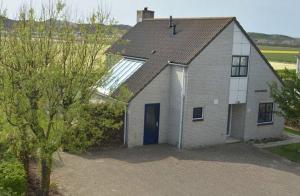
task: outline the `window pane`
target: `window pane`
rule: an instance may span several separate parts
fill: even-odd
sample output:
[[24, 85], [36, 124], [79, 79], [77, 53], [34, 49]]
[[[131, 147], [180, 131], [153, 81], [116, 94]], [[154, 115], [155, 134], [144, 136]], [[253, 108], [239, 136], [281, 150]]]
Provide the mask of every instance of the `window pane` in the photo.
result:
[[193, 119], [199, 119], [203, 118], [202, 112], [202, 108], [200, 107], [198, 108], [194, 108], [193, 111]]
[[271, 103], [267, 104], [266, 111], [268, 112], [272, 112], [273, 110], [273, 105], [274, 104]]
[[260, 123], [264, 122], [265, 117], [264, 114], [265, 113], [259, 113], [258, 118], [258, 123]]
[[249, 67], [240, 67], [240, 74], [238, 75], [243, 76], [247, 76], [247, 68]]
[[238, 66], [240, 63], [240, 57], [233, 57], [233, 60], [232, 65], [234, 66]]
[[260, 113], [264, 113], [265, 111], [265, 104], [259, 104], [259, 111]]
[[247, 66], [248, 64], [248, 57], [241, 57], [240, 61], [240, 65], [243, 66]]
[[265, 122], [271, 122], [272, 120], [272, 113], [270, 112], [271, 113], [267, 113], [265, 116]]
[[233, 76], [238, 76], [239, 74], [239, 67], [232, 67], [231, 74]]

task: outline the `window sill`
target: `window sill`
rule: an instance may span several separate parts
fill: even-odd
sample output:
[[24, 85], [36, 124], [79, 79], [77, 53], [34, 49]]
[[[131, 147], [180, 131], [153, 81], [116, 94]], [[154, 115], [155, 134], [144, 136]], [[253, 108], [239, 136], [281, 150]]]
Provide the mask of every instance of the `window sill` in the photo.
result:
[[197, 118], [192, 120], [194, 121], [192, 122], [199, 121], [203, 121], [205, 119], [201, 118]]
[[232, 78], [247, 78], [247, 76], [231, 76], [233, 75], [229, 76]]
[[275, 124], [273, 123], [275, 122], [265, 122], [263, 123], [258, 123], [257, 126], [271, 125]]

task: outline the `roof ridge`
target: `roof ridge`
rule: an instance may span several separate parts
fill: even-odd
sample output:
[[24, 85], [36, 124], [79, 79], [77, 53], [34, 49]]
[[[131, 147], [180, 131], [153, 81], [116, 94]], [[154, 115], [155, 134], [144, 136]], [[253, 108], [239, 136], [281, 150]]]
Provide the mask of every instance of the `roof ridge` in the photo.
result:
[[[226, 19], [230, 19], [237, 18], [233, 16], [229, 16], [227, 17], [187, 17], [177, 18], [173, 18], [173, 20], [217, 20]], [[144, 19], [144, 21], [150, 21], [165, 20], [169, 20], [169, 18], [155, 18], [153, 19]]]

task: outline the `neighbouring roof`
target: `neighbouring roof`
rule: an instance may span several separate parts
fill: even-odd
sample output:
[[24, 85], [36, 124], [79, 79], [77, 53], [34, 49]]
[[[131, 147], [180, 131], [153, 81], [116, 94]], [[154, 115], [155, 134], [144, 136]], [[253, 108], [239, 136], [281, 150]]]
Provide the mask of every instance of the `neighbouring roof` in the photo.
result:
[[223, 17], [221, 18], [202, 18], [174, 19], [173, 20], [176, 25], [177, 34], [173, 36], [172, 30], [169, 26], [169, 19], [163, 19], [145, 20], [139, 23], [123, 36], [120, 42], [116, 42], [107, 52], [130, 57], [135, 57], [147, 59], [144, 65], [126, 80], [125, 84], [134, 95], [143, 89], [155, 76], [159, 74], [168, 63], [170, 61], [174, 63], [184, 64], [188, 64], [224, 29], [236, 18], [232, 17]]

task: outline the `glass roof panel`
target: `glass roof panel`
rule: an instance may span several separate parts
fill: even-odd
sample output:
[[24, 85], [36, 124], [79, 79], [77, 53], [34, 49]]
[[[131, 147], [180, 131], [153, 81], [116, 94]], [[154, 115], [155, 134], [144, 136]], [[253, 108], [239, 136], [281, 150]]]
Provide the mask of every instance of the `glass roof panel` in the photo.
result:
[[107, 75], [104, 80], [105, 80], [101, 86], [96, 89], [102, 94], [108, 95], [121, 85], [123, 83], [139, 69], [144, 63], [144, 61], [140, 60], [125, 58], [121, 60], [110, 69], [108, 73], [108, 77]]

